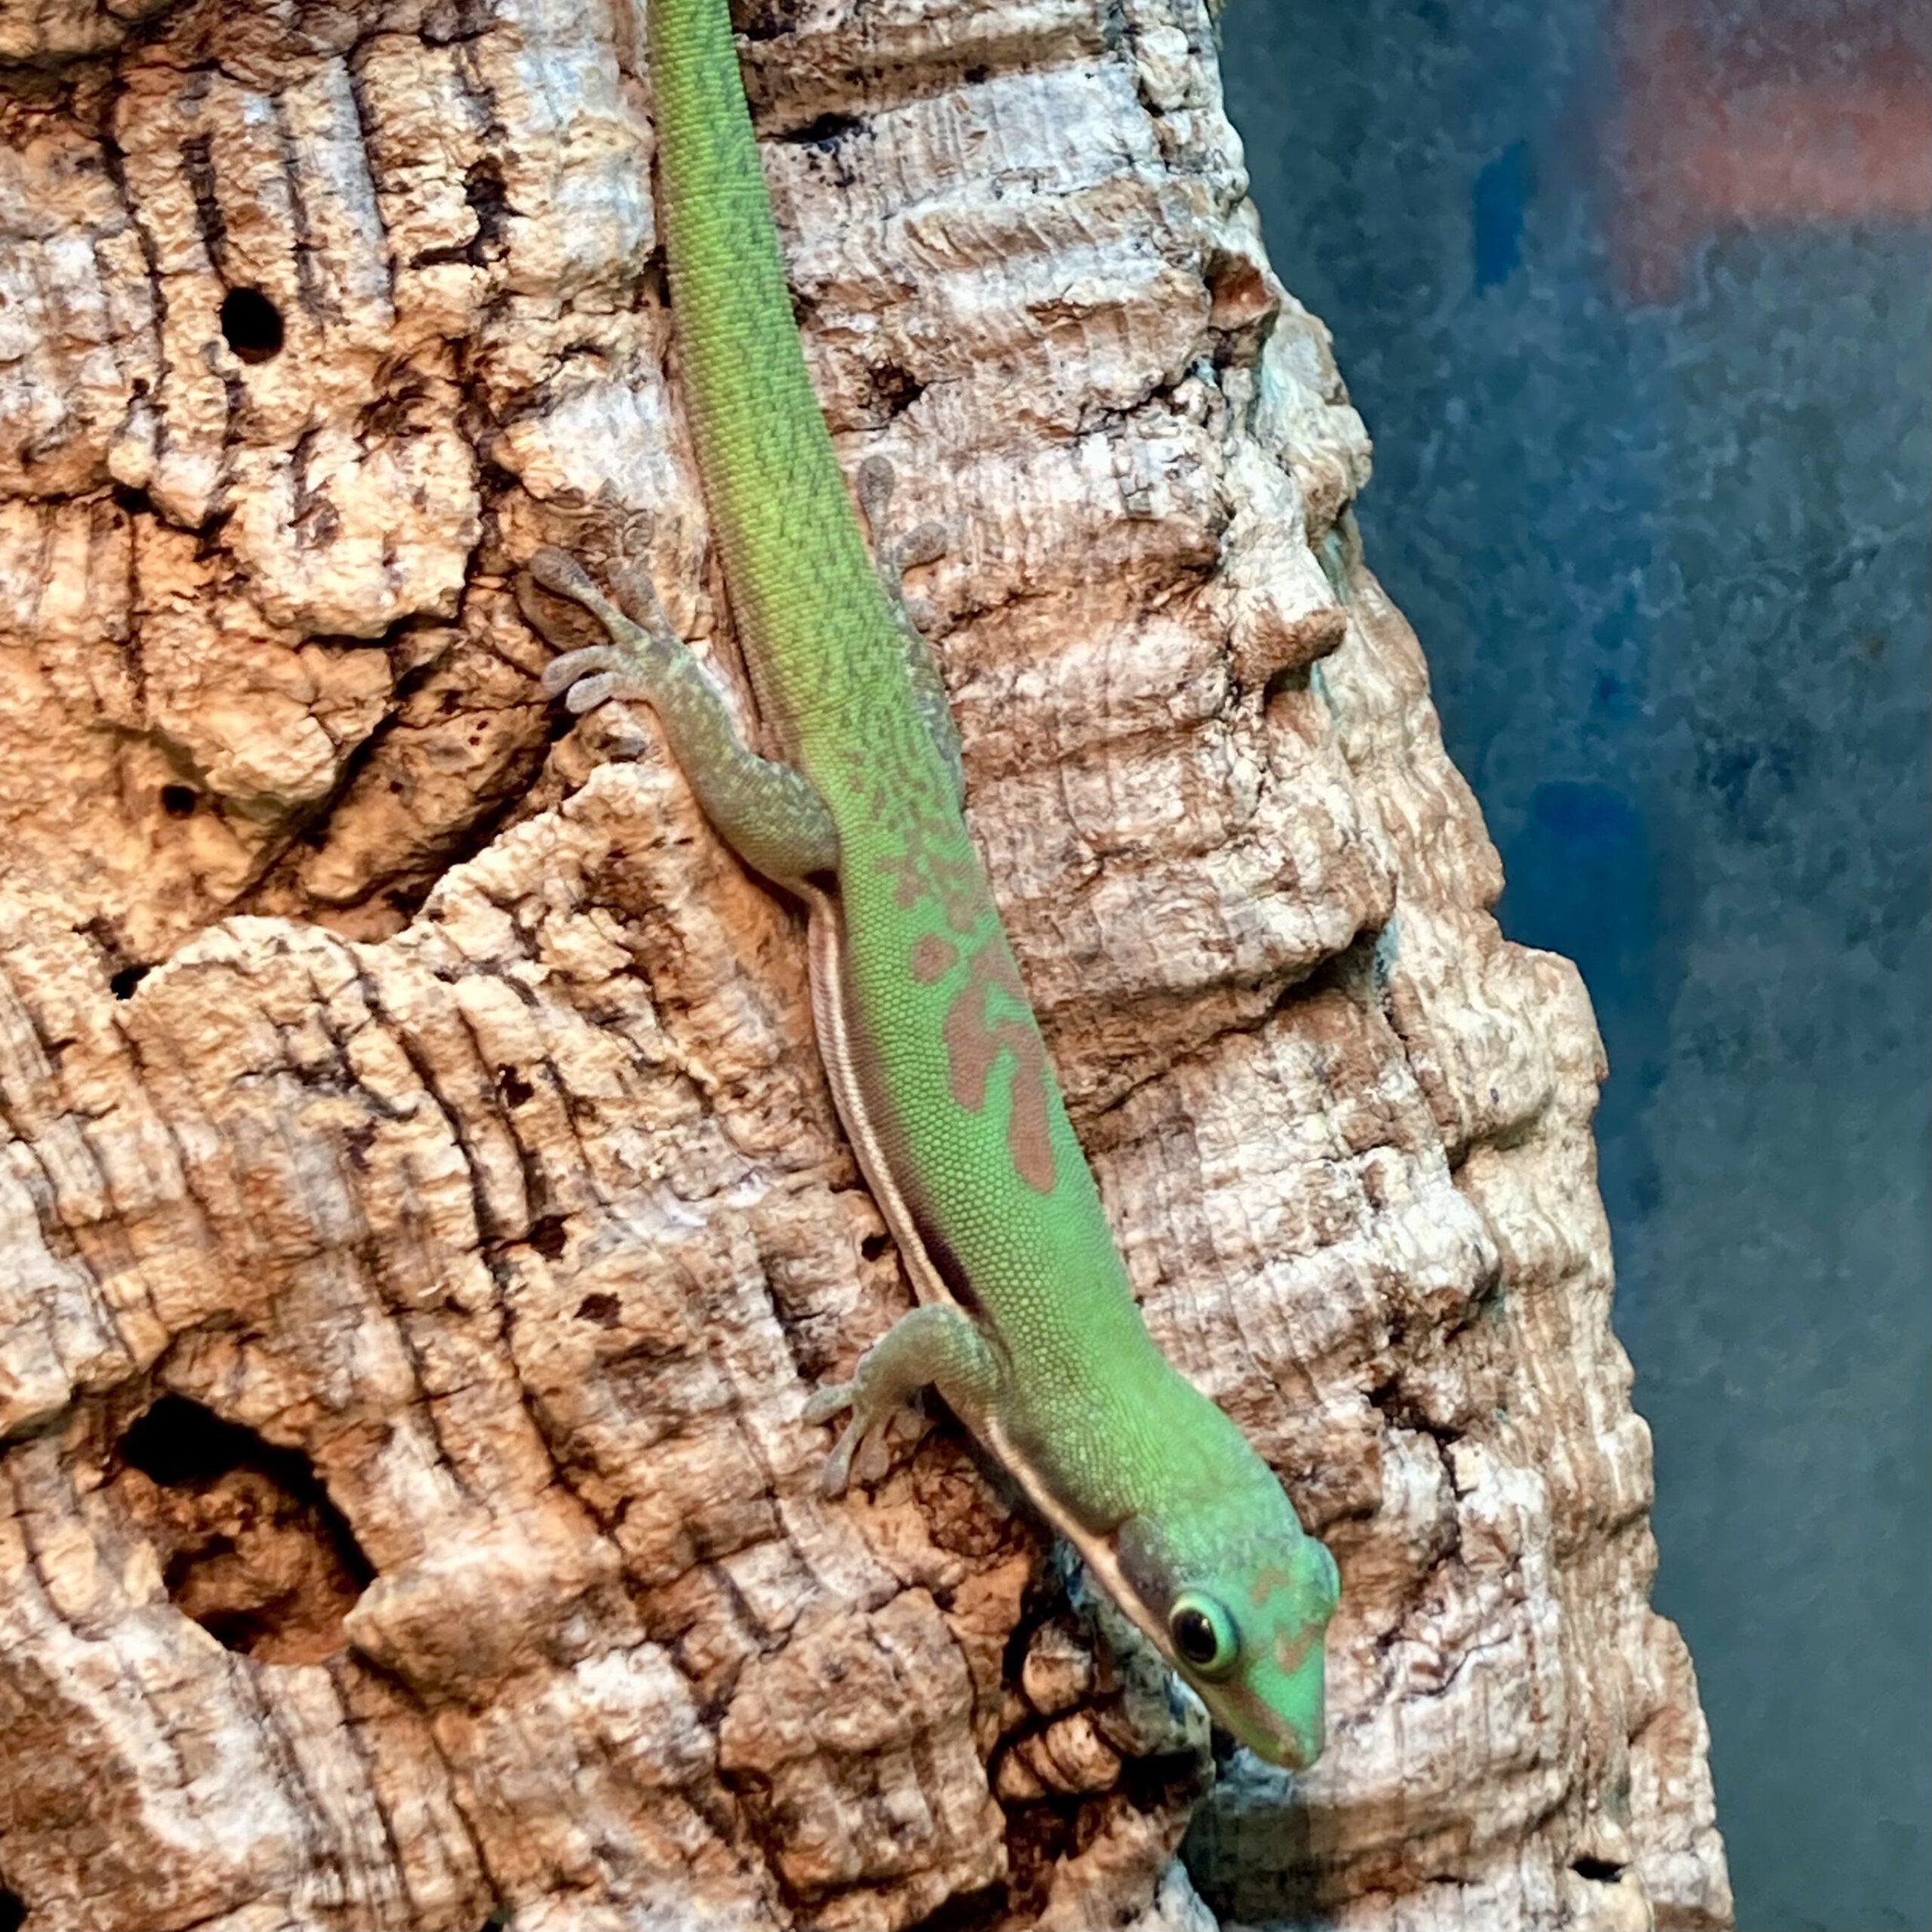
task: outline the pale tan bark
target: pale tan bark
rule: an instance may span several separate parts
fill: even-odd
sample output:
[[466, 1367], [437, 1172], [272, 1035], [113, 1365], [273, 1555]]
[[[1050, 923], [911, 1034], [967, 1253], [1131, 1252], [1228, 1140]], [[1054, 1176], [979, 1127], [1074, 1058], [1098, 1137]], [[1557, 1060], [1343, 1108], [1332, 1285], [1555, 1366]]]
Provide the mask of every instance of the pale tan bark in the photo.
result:
[[[814, 1052], [797, 916], [721, 851], [642, 721], [603, 716], [559, 740], [506, 578], [540, 540], [647, 559], [678, 623], [734, 667], [676, 393], [651, 208], [649, 92], [623, 0], [0, 0], [0, 1879], [40, 1927], [906, 1925], [955, 1900], [953, 1924], [1212, 1925], [1172, 1853], [1208, 1772], [1204, 1734], [949, 1425], [903, 1433], [882, 1482], [829, 1506], [799, 1407], [906, 1305], [906, 1286], [833, 1118]], [[1201, 1812], [1189, 1855], [1203, 1894], [1241, 1918], [1318, 1914], [1351, 1927], [1720, 1925], [1729, 1909], [1694, 1687], [1677, 1634], [1648, 1611], [1650, 1451], [1607, 1320], [1611, 1269], [1589, 1130], [1601, 1051], [1575, 971], [1498, 937], [1496, 856], [1439, 740], [1416, 641], [1363, 568], [1338, 595], [1316, 558], [1368, 461], [1319, 325], [1280, 291], [1261, 251], [1198, 0], [768, 0], [740, 17], [814, 366], [844, 454], [894, 457], [906, 515], [947, 524], [950, 554], [921, 574], [966, 743], [973, 817], [1153, 1327], [1270, 1456], [1343, 1564], [1329, 1755], [1295, 1787], [1237, 1767]]]

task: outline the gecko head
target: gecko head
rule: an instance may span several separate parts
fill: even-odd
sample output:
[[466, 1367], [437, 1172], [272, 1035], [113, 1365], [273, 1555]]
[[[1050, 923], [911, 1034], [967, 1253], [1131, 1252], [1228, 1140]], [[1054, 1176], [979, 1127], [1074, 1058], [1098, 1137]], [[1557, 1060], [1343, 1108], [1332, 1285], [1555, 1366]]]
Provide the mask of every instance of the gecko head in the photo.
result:
[[1167, 1520], [1138, 1515], [1121, 1526], [1114, 1549], [1122, 1574], [1149, 1621], [1161, 1635], [1161, 1647], [1171, 1663], [1201, 1699], [1213, 1720], [1267, 1761], [1299, 1770], [1313, 1764], [1324, 1741], [1324, 1630], [1339, 1599], [1339, 1573], [1327, 1548], [1303, 1531], [1291, 1506], [1270, 1474], [1264, 1487], [1245, 1484]]

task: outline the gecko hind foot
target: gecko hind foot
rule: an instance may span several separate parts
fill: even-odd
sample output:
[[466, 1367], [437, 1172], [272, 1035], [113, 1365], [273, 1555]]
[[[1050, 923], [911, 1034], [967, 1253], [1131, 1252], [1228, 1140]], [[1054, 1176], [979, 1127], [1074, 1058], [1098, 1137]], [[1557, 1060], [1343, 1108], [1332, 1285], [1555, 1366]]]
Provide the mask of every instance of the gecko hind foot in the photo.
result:
[[821, 1496], [829, 1500], [841, 1496], [849, 1486], [855, 1456], [863, 1439], [871, 1433], [876, 1419], [860, 1406], [859, 1385], [857, 1380], [820, 1389], [805, 1402], [801, 1420], [809, 1427], [824, 1425], [848, 1409], [854, 1412], [822, 1469], [817, 1486]]
[[[987, 1413], [996, 1399], [1001, 1374], [992, 1351], [970, 1316], [951, 1305], [928, 1305], [912, 1309], [861, 1355], [851, 1381], [824, 1388], [808, 1400], [802, 1414], [808, 1424], [820, 1424], [849, 1408], [852, 1416], [827, 1465], [821, 1486], [827, 1497], [841, 1494], [850, 1478], [855, 1457], [900, 1407], [909, 1405], [928, 1387], [934, 1388], [964, 1420]], [[875, 1441], [882, 1463], [885, 1444]]]
[[801, 1418], [808, 1426], [822, 1426], [848, 1409], [852, 1414], [821, 1472], [818, 1486], [820, 1495], [829, 1500], [844, 1494], [855, 1472], [862, 1481], [873, 1482], [882, 1478], [889, 1467], [889, 1454], [883, 1438], [885, 1428], [898, 1410], [912, 1405], [906, 1398], [882, 1398], [862, 1388], [863, 1363], [860, 1377], [823, 1389], [808, 1399]]

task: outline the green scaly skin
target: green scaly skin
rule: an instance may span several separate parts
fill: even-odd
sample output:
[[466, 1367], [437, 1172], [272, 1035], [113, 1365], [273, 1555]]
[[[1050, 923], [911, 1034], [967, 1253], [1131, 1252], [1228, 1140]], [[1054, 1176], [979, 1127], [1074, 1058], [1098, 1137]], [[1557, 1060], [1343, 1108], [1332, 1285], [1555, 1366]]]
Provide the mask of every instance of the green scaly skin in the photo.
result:
[[[648, 40], [659, 134], [663, 218], [685, 397], [737, 629], [763, 710], [784, 747], [783, 764], [749, 752], [714, 688], [663, 620], [647, 586], [630, 586], [631, 620], [558, 552], [539, 552], [531, 576], [598, 616], [613, 641], [559, 659], [546, 680], [581, 712], [614, 694], [649, 702], [705, 811], [749, 863], [807, 900], [820, 1045], [842, 1115], [923, 1303], [862, 1357], [853, 1380], [812, 1398], [808, 1421], [854, 1412], [827, 1470], [828, 1491], [844, 1487], [855, 1449], [915, 1389], [934, 1385], [1229, 1731], [1267, 1758], [1298, 1767], [1313, 1761], [1324, 1739], [1322, 1632], [1337, 1601], [1336, 1567], [1237, 1428], [1166, 1361], [1144, 1328], [961, 811], [957, 741], [931, 657], [869, 558], [804, 364], [724, 0], [651, 0]], [[525, 609], [551, 634], [526, 586]]]

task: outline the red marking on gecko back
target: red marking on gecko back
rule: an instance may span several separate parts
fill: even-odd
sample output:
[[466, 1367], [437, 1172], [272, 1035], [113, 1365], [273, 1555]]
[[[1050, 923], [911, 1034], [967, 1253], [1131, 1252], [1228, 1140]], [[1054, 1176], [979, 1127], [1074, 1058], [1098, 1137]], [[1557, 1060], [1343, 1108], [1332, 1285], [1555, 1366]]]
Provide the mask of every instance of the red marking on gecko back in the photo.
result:
[[[1026, 1008], [1024, 991], [1005, 945], [995, 936], [974, 955], [966, 984], [955, 998], [943, 1023], [953, 1098], [962, 1109], [977, 1114], [986, 1105], [991, 1072], [1002, 1053], [1011, 1053], [1014, 1061], [1008, 1091], [1008, 1143], [1016, 1172], [1024, 1183], [1041, 1194], [1051, 1194], [1056, 1178], [1048, 1096], [1048, 1069], [1044, 1045]], [[989, 1017], [988, 1008], [995, 995], [1003, 995], [1020, 1010]]]
[[909, 820], [904, 832], [904, 849], [898, 855], [880, 859], [879, 869], [895, 881], [895, 902], [902, 910], [909, 910], [929, 898], [936, 901], [950, 930], [963, 936], [974, 931], [989, 903], [977, 859], [962, 837], [949, 836], [950, 829], [918, 817]]
[[964, 947], [971, 947], [966, 980], [951, 1000], [943, 1025], [952, 1096], [964, 1110], [978, 1114], [986, 1107], [992, 1072], [1004, 1054], [1012, 1055], [1005, 1136], [1015, 1172], [1025, 1185], [1044, 1195], [1054, 1192], [1057, 1171], [1051, 1132], [1050, 1072], [1044, 1047], [997, 920], [977, 859], [956, 814], [938, 810], [910, 813], [900, 829], [902, 850], [877, 861], [880, 872], [893, 882], [895, 903], [904, 912], [930, 903], [957, 940], [928, 931], [914, 941], [908, 964], [918, 983], [932, 985], [956, 970]]
[[957, 946], [939, 934], [928, 933], [921, 935], [914, 945], [911, 957], [911, 968], [914, 978], [923, 984], [933, 984], [946, 976], [956, 965], [958, 957]]

